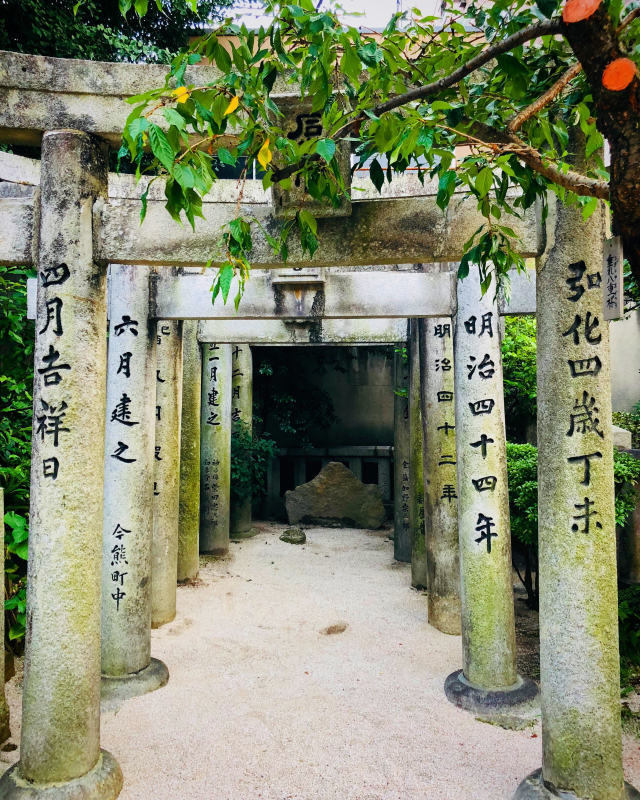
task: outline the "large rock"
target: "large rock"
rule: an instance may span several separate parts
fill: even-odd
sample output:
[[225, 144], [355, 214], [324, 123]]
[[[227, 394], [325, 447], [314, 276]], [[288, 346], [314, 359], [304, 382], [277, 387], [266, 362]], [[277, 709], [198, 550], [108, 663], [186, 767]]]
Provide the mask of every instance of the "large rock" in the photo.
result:
[[632, 443], [632, 435], [630, 431], [615, 425], [612, 425], [613, 444], [616, 449], [631, 449]]
[[379, 488], [375, 485], [362, 483], [346, 466], [339, 462], [329, 462], [312, 481], [286, 492], [285, 501], [289, 524], [303, 523], [335, 527], [353, 527], [375, 529], [381, 526], [385, 518], [385, 512]]

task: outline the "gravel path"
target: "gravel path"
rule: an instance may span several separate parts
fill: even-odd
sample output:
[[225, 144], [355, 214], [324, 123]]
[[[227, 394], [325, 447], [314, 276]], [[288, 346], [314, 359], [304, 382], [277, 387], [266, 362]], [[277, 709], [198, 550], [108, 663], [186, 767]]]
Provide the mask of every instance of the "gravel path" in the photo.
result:
[[[512, 732], [480, 722], [446, 702], [442, 688], [446, 675], [461, 665], [460, 640], [437, 632], [426, 624], [426, 599], [409, 588], [410, 568], [393, 562], [392, 546], [384, 533], [352, 530], [308, 529], [306, 545], [296, 546], [278, 541], [282, 526], [262, 524], [257, 538], [232, 546], [228, 559], [202, 562], [199, 584], [178, 588], [178, 615], [174, 622], [153, 633], [152, 654], [164, 660], [172, 674], [167, 688], [129, 701], [117, 712], [102, 715], [102, 745], [116, 755], [126, 778], [121, 800], [503, 800], [509, 800], [521, 779], [541, 764], [540, 726]], [[628, 739], [624, 750], [627, 778], [640, 786], [639, 741]], [[14, 735], [18, 733], [19, 693], [16, 678], [9, 685]], [[14, 753], [2, 753], [3, 761], [13, 760]]]

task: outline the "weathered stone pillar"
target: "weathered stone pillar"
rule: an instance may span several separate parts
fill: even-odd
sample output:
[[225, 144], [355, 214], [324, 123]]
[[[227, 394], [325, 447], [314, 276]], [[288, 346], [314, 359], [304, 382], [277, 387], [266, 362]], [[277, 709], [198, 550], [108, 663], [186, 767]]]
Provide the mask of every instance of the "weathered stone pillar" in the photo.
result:
[[516, 669], [514, 608], [511, 555], [501, 353], [495, 287], [491, 286], [482, 297], [478, 269], [474, 265], [468, 277], [457, 283], [457, 311], [454, 336], [455, 414], [457, 455], [457, 492], [459, 499], [458, 515], [461, 574], [463, 669], [450, 675], [444, 684], [447, 697], [456, 704], [470, 710], [492, 713], [533, 701], [537, 691], [534, 683], [519, 678]]
[[[0, 744], [4, 743], [11, 735], [10, 728], [10, 718], [9, 709], [6, 698], [5, 687], [4, 620], [4, 609], [0, 615], [0, 641], [2, 644], [2, 650], [0, 654]], [[0, 532], [3, 543], [4, 541], [4, 491], [0, 486]], [[0, 586], [4, 587], [4, 548], [0, 560]]]
[[377, 484], [380, 489], [383, 501], [383, 502], [388, 503], [391, 498], [391, 479], [390, 458], [380, 458], [376, 459], [378, 470], [378, 479]]
[[180, 425], [182, 382], [182, 321], [157, 321], [157, 336], [155, 430], [154, 465], [154, 502], [151, 592], [152, 598], [152, 627], [156, 628], [173, 620], [176, 613], [176, 595], [177, 571], [180, 473]]
[[229, 548], [230, 492], [231, 401], [232, 388], [231, 344], [203, 343], [202, 348], [201, 454], [200, 503], [200, 551], [217, 555], [226, 554]]
[[[306, 459], [302, 456], [296, 456], [294, 459], [294, 481], [295, 487], [306, 483]], [[326, 466], [330, 459], [322, 459], [322, 467]]]
[[620, 705], [613, 467], [610, 386], [609, 324], [603, 319], [602, 250], [605, 228], [602, 208], [584, 222], [579, 208], [557, 205], [554, 245], [537, 271], [539, 580], [540, 594], [540, 645], [543, 767], [520, 785], [516, 798], [570, 798], [615, 800], [640, 794], [623, 783]]
[[96, 198], [107, 194], [107, 153], [92, 136], [78, 131], [64, 130], [45, 133], [42, 143], [40, 216], [34, 384], [29, 553], [27, 587], [27, 624], [20, 761], [0, 778], [1, 798], [116, 798], [122, 785], [122, 774], [115, 759], [99, 747], [100, 697], [100, 620], [106, 349], [106, 268], [93, 262], [92, 210]]
[[280, 492], [280, 484], [281, 480], [280, 471], [280, 457], [278, 452], [269, 461], [267, 471], [267, 483], [266, 510], [267, 516], [281, 512], [281, 506], [282, 504]]
[[349, 468], [358, 479], [358, 480], [362, 481], [362, 457], [355, 457], [347, 459]]
[[411, 562], [411, 539], [409, 522], [410, 478], [409, 447], [409, 402], [408, 398], [409, 370], [408, 360], [402, 352], [396, 352], [394, 360], [394, 557], [396, 561]]
[[458, 508], [454, 388], [453, 323], [450, 317], [425, 319], [420, 321], [421, 381], [421, 395], [424, 441], [425, 512], [425, 530], [428, 597], [428, 622], [441, 631], [450, 634], [461, 634], [460, 575], [458, 529]]
[[[232, 359], [232, 391], [231, 408], [232, 430], [239, 430], [242, 425], [250, 434], [252, 430], [253, 404], [253, 370], [251, 349], [248, 344], [232, 345], [231, 355]], [[257, 530], [252, 527], [252, 495], [250, 491], [240, 502], [231, 502], [230, 535], [235, 538], [247, 538], [256, 534]]]
[[423, 455], [423, 435], [420, 399], [420, 364], [419, 341], [419, 320], [411, 319], [409, 327], [410, 334], [409, 345], [409, 446], [410, 480], [409, 522], [411, 533], [411, 583], [414, 588], [422, 589], [427, 587], [427, 570], [425, 540]]
[[177, 576], [179, 582], [195, 580], [198, 574], [199, 562], [200, 473], [200, 428], [201, 406], [201, 352], [197, 337], [197, 320], [184, 320], [183, 325], [183, 367], [181, 429], [180, 473], [179, 524]]
[[155, 324], [148, 319], [149, 297], [149, 267], [112, 264], [110, 280], [110, 312], [107, 366], [107, 409], [105, 429], [101, 660], [103, 700], [122, 699], [155, 690], [168, 681], [168, 670], [162, 662], [150, 657], [151, 611], [151, 559], [153, 528], [153, 481], [155, 426], [156, 366]]

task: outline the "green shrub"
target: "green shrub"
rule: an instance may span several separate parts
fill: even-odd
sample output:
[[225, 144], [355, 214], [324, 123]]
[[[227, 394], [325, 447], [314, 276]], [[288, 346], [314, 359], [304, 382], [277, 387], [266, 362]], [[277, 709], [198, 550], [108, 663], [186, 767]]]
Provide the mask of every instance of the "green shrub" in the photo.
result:
[[630, 431], [632, 435], [632, 448], [636, 449], [640, 449], [640, 403], [637, 403], [632, 412], [614, 412], [612, 416], [613, 420], [613, 424]]
[[507, 436], [511, 441], [526, 442], [527, 426], [536, 422], [537, 408], [537, 390], [536, 381], [537, 377], [536, 356], [536, 319], [532, 316], [506, 316], [505, 321], [505, 331], [502, 343], [503, 377]]
[[26, 573], [31, 442], [34, 322], [26, 320], [26, 279], [31, 273], [27, 270], [0, 266], [0, 305], [2, 309], [0, 316], [0, 481], [5, 493], [5, 587], [6, 631], [15, 648], [23, 640]]
[[[507, 443], [507, 462], [511, 529], [514, 553], [521, 553], [525, 560], [525, 572], [523, 576], [516, 565], [520, 578], [527, 591], [528, 603], [531, 607], [537, 607], [537, 543], [538, 539], [537, 468], [537, 449], [534, 445]], [[633, 511], [637, 501], [633, 483], [640, 480], [640, 461], [629, 454], [614, 450], [615, 513], [616, 525], [623, 526]]]
[[640, 586], [631, 586], [620, 591], [618, 611], [619, 623], [620, 652], [621, 672], [621, 690], [623, 695], [628, 694], [634, 687], [638, 680], [640, 663]]
[[241, 420], [236, 425], [231, 438], [231, 486], [230, 490], [231, 502], [240, 502], [249, 495], [255, 496], [266, 493], [266, 485], [267, 471], [269, 460], [277, 453], [277, 446], [274, 440], [267, 434], [261, 436], [253, 435], [247, 423]]
[[614, 450], [615, 509], [616, 525], [624, 526], [635, 508], [637, 500], [634, 483], [640, 480], [640, 460], [627, 453]]
[[527, 604], [532, 608], [538, 609], [538, 563], [537, 552], [538, 530], [537, 477], [537, 448], [529, 444], [519, 444], [507, 442], [507, 464], [509, 491], [510, 521], [512, 540], [512, 549], [514, 556], [519, 553], [524, 557], [525, 569], [523, 576], [514, 558], [514, 566], [527, 592]]

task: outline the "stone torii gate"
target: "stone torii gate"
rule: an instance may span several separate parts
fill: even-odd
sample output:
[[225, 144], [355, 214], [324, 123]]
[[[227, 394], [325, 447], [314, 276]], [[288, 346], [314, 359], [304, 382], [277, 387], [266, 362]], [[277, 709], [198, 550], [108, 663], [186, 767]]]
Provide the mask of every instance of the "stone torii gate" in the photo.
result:
[[[0, 198], [3, 223], [0, 256], [4, 264], [34, 265], [38, 269], [35, 363], [33, 447], [23, 719], [20, 762], [0, 780], [0, 793], [7, 798], [115, 798], [123, 781], [116, 760], [99, 748], [100, 618], [106, 347], [106, 264], [202, 266], [212, 255], [210, 243], [222, 224], [238, 212], [234, 203], [203, 203], [204, 219], [197, 222], [195, 235], [168, 223], [160, 201], [150, 199], [146, 225], [138, 228], [136, 196], [110, 196], [105, 144], [122, 128], [123, 97], [157, 80], [157, 67], [91, 64], [2, 54], [0, 131], [6, 141], [42, 141], [40, 192], [19, 186]], [[581, 798], [620, 800], [626, 793], [622, 773], [617, 648], [615, 549], [607, 323], [602, 319], [601, 247], [605, 232], [603, 214], [584, 223], [575, 209], [557, 209], [554, 246], [543, 254], [542, 230], [532, 213], [517, 222], [522, 254], [541, 257], [538, 285], [541, 506], [540, 553], [543, 770], [523, 783], [518, 797], [546, 797], [556, 790]], [[495, 304], [471, 278], [458, 285], [454, 330], [456, 458], [441, 449], [441, 467], [457, 462], [461, 570], [464, 672], [447, 679], [447, 694], [466, 707], [484, 707], [528, 696], [516, 674], [512, 651], [512, 602], [506, 601], [508, 523], [505, 508], [504, 420]], [[464, 243], [482, 221], [470, 203], [454, 203], [444, 215], [431, 197], [353, 201], [350, 217], [318, 221], [319, 249], [312, 260], [292, 248], [290, 267], [457, 261]], [[277, 268], [267, 243], [257, 235], [251, 261], [258, 266]], [[126, 462], [133, 454], [124, 438], [109, 456]], [[277, 223], [267, 205], [252, 209], [266, 226]], [[453, 304], [438, 308], [438, 317], [453, 315]], [[84, 95], [89, 84], [97, 97]], [[494, 597], [486, 589], [501, 587]]]
[[[180, 534], [175, 535], [177, 491], [164, 492], [166, 478], [154, 481], [154, 513], [147, 508], [146, 517], [154, 519], [153, 552], [159, 553], [154, 571], [154, 609], [151, 622], [157, 626], [174, 618], [176, 561], [193, 566], [178, 568], [178, 580], [193, 579], [197, 574], [198, 540], [203, 552], [227, 552], [230, 533], [242, 536], [250, 529], [250, 508], [244, 530], [230, 527], [229, 467], [230, 415], [220, 411], [221, 382], [229, 380], [229, 364], [222, 364], [225, 345], [236, 344], [231, 353], [250, 355], [251, 344], [346, 344], [399, 343], [407, 340], [406, 319], [381, 318], [395, 311], [394, 305], [376, 298], [411, 293], [420, 299], [419, 312], [437, 314], [444, 295], [452, 292], [452, 273], [437, 273], [427, 282], [423, 273], [337, 273], [333, 270], [280, 270], [255, 276], [249, 304], [227, 320], [228, 310], [201, 303], [203, 279], [212, 280], [214, 275], [198, 273], [171, 283], [152, 277], [153, 302], [148, 303], [148, 271], [144, 267], [112, 266], [109, 307], [114, 320], [107, 370], [108, 402], [107, 430], [120, 429], [115, 414], [123, 397], [134, 404], [151, 384], [147, 372], [130, 375], [132, 353], [122, 353], [131, 343], [119, 347], [124, 319], [134, 319], [140, 330], [134, 344], [151, 352], [172, 333], [167, 321], [182, 315], [207, 315], [210, 320], [199, 322], [198, 339], [214, 350], [215, 365], [201, 365], [197, 345], [184, 381], [192, 399], [183, 400], [181, 418], [187, 432], [182, 437]], [[162, 369], [156, 370], [158, 395], [162, 392], [169, 405], [156, 405], [156, 454], [129, 471], [129, 480], [105, 502], [103, 617], [103, 695], [121, 697], [158, 687], [166, 681], [166, 670], [149, 659], [148, 625], [144, 639], [145, 656], [140, 662], [126, 645], [132, 632], [121, 631], [119, 602], [114, 613], [109, 580], [113, 581], [112, 532], [119, 525], [111, 517], [126, 508], [139, 517], [146, 512], [131, 473], [150, 481], [151, 464], [160, 461], [162, 475], [176, 475], [179, 379], [166, 382], [160, 374], [179, 372], [180, 349], [164, 347]], [[432, 558], [425, 559], [424, 530], [416, 508], [422, 501], [422, 477], [413, 460], [422, 457], [422, 432], [413, 430], [412, 453], [398, 451], [395, 551], [397, 559], [411, 561], [414, 573], [423, 576], [430, 565], [429, 622], [450, 634], [460, 632], [455, 485], [436, 480], [439, 455], [435, 458], [427, 485], [427, 499], [435, 515], [442, 515], [437, 524], [427, 517], [427, 539]], [[533, 313], [535, 309], [535, 274], [513, 274], [511, 300], [499, 302], [500, 314]], [[434, 381], [439, 386], [451, 370], [423, 369], [422, 392], [419, 373], [413, 370], [413, 414], [418, 414]], [[251, 397], [251, 380], [233, 365], [234, 394]], [[450, 316], [434, 325], [435, 340], [452, 347]], [[120, 464], [105, 458], [105, 485], [110, 487], [120, 479]], [[202, 417], [202, 464], [193, 449], [201, 406], [205, 411]], [[453, 429], [446, 424], [426, 426], [426, 434], [444, 427], [449, 451], [455, 451]], [[136, 608], [134, 628], [145, 630], [139, 611], [144, 602], [140, 597], [137, 604], [127, 600], [126, 606]], [[29, 279], [30, 316], [35, 317], [35, 279]], [[435, 390], [429, 418], [441, 409], [442, 392]], [[410, 303], [398, 302], [399, 313], [413, 313]], [[372, 298], [363, 305], [348, 301], [354, 295]], [[113, 668], [114, 648], [126, 666]], [[427, 455], [439, 454], [437, 443], [426, 448]], [[334, 319], [333, 314], [357, 315], [356, 319]], [[216, 427], [206, 424], [213, 409]], [[214, 506], [213, 520], [206, 511], [212, 501]], [[201, 520], [197, 512], [200, 498], [204, 512]], [[406, 420], [397, 418], [398, 428], [405, 428]], [[412, 483], [411, 496], [401, 483]], [[183, 290], [177, 298], [173, 293], [175, 285]], [[427, 585], [424, 576], [413, 585]], [[426, 366], [427, 348], [420, 355]], [[122, 382], [130, 395], [121, 395]], [[135, 429], [144, 437], [145, 425]], [[133, 552], [128, 548], [129, 572]], [[419, 356], [414, 342], [412, 359]], [[250, 418], [250, 404], [242, 413]], [[161, 444], [169, 438], [172, 448]], [[140, 572], [148, 577], [150, 566]], [[398, 430], [396, 441], [404, 439]]]
[[[431, 274], [398, 272], [348, 273], [331, 270], [278, 270], [256, 276], [237, 312], [226, 306], [212, 307], [203, 291], [211, 284], [213, 273], [203, 274], [156, 276], [152, 282], [151, 314], [163, 319], [201, 319], [198, 337], [201, 342], [256, 344], [262, 342], [290, 344], [294, 341], [319, 344], [340, 343], [404, 342], [407, 337], [405, 318], [421, 314], [443, 315], [439, 328], [446, 332], [451, 343], [451, 311], [454, 300], [454, 278], [452, 272]], [[535, 281], [515, 273], [512, 277], [513, 291], [509, 302], [500, 301], [500, 314], [535, 313]], [[411, 539], [425, 537], [409, 535], [408, 513], [396, 517], [395, 555], [398, 560], [411, 561]], [[414, 411], [421, 406], [420, 375], [414, 372]], [[228, 545], [228, 517], [226, 513], [220, 525], [223, 531], [219, 547], [225, 550]], [[425, 559], [423, 546], [413, 559], [416, 571], [425, 572], [426, 567], [419, 566]], [[215, 498], [224, 509], [229, 507], [228, 487], [225, 480], [223, 495]], [[438, 534], [430, 538], [441, 541], [443, 531], [458, 528], [443, 521]], [[407, 491], [402, 489], [402, 470], [398, 470], [397, 495], [399, 499]], [[412, 438], [420, 453], [422, 449], [422, 435], [419, 430]], [[444, 623], [444, 629], [459, 630], [459, 612], [454, 623]], [[418, 478], [415, 483], [414, 497], [422, 493], [422, 479]], [[430, 615], [436, 627], [440, 627], [436, 611]], [[401, 325], [393, 324], [393, 314], [401, 316]], [[225, 438], [224, 461], [228, 460], [228, 443]], [[433, 499], [434, 508], [441, 508], [440, 497]], [[451, 572], [457, 576], [457, 563], [451, 562]], [[405, 421], [398, 415], [397, 425], [400, 429]], [[410, 526], [419, 531], [423, 527], [420, 523]], [[451, 496], [448, 509], [456, 508]], [[261, 324], [246, 325], [257, 318]], [[427, 582], [423, 579], [414, 583], [424, 586]], [[414, 344], [413, 353], [418, 357], [418, 348]], [[202, 398], [215, 387], [208, 387]], [[405, 502], [396, 504], [399, 511]], [[398, 430], [397, 440], [403, 439]], [[414, 474], [408, 467], [404, 472]]]

